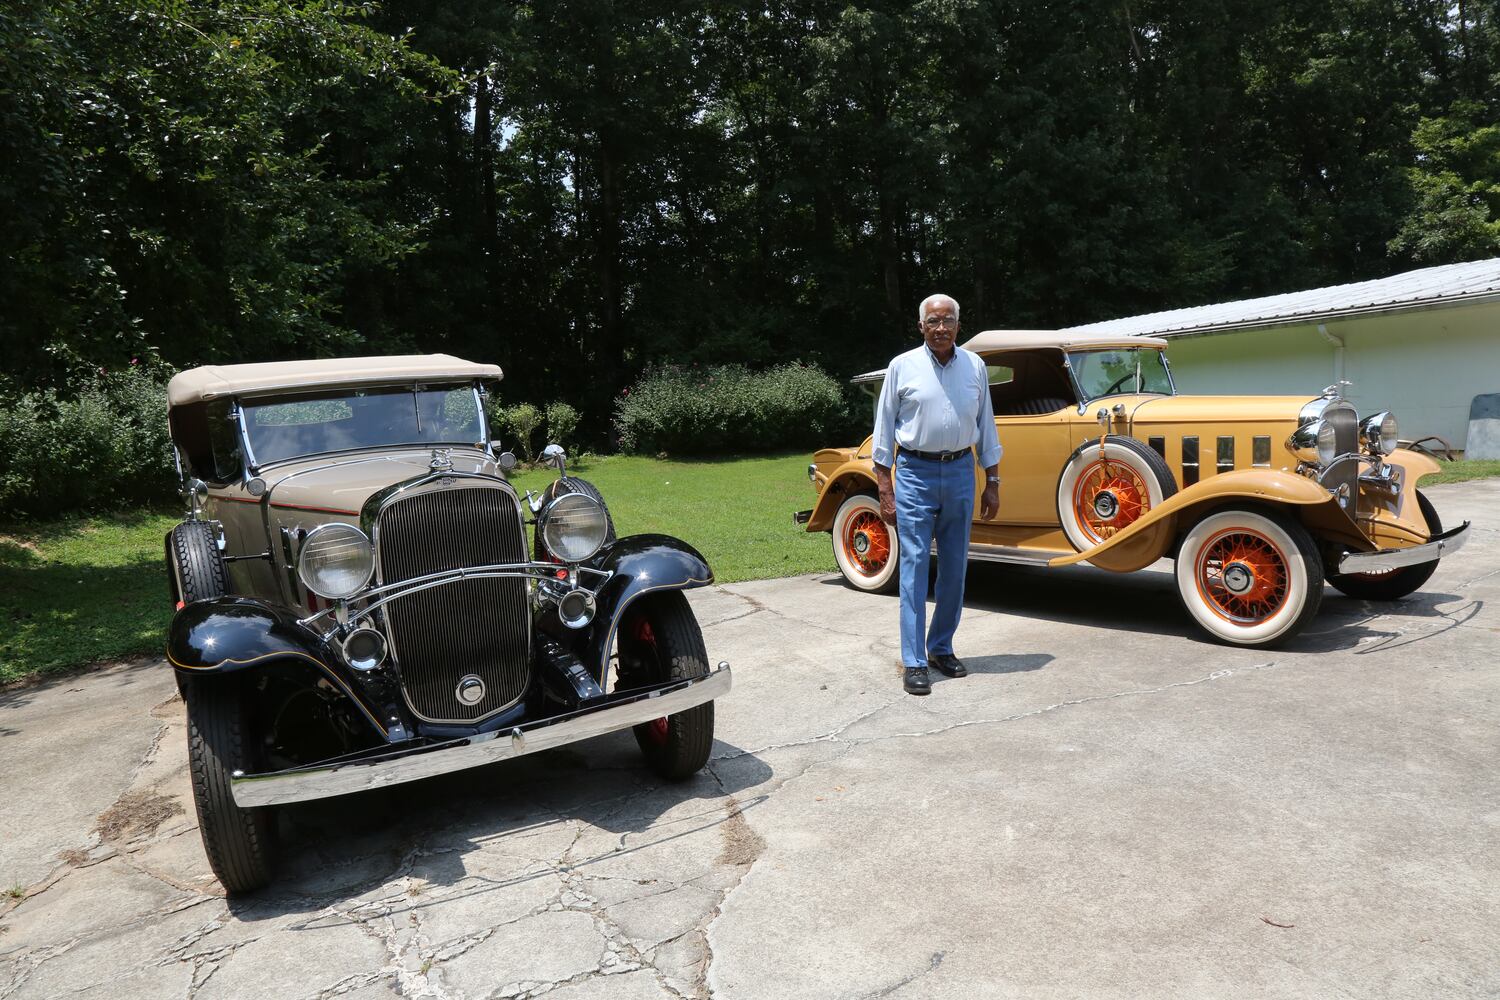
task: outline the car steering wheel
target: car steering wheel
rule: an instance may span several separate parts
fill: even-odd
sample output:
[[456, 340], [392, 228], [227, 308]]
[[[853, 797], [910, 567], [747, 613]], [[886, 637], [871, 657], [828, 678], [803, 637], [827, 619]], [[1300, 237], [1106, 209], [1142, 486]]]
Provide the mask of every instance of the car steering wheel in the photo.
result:
[[1103, 391], [1100, 395], [1106, 396], [1114, 392], [1122, 387], [1124, 382], [1135, 375], [1135, 371], [1130, 371], [1123, 375]]

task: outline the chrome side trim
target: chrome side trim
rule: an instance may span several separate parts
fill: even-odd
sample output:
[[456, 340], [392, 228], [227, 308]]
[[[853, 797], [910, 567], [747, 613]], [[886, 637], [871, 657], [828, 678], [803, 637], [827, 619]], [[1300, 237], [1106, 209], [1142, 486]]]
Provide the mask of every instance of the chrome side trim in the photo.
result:
[[1371, 552], [1347, 552], [1338, 560], [1338, 573], [1381, 572], [1434, 561], [1459, 550], [1468, 540], [1471, 524], [1467, 521], [1458, 527], [1435, 536], [1428, 543], [1404, 548], [1388, 549]]
[[1216, 444], [1216, 472], [1221, 473], [1232, 471], [1235, 467], [1235, 437], [1231, 436], [1218, 436]]
[[441, 743], [397, 749], [374, 756], [342, 760], [265, 774], [234, 773], [230, 786], [237, 806], [245, 808], [309, 801], [390, 786], [509, 759], [614, 732], [704, 704], [730, 692], [732, 674], [727, 663], [720, 663], [718, 668], [701, 677], [631, 695], [605, 705]]
[[1252, 467], [1269, 467], [1271, 456], [1271, 437], [1267, 435], [1257, 435], [1252, 438]]
[[975, 561], [1022, 565], [1045, 566], [1059, 553], [971, 542], [968, 553], [968, 559]]

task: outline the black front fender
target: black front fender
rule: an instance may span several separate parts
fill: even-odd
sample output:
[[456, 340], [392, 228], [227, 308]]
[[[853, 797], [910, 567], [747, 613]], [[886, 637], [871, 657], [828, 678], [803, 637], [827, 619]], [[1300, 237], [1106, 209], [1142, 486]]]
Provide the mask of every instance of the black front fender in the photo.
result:
[[380, 733], [389, 739], [389, 728], [381, 723], [379, 707], [362, 695], [360, 685], [339, 657], [315, 633], [298, 623], [300, 611], [256, 599], [239, 597], [226, 597], [187, 604], [176, 613], [169, 629], [166, 657], [180, 676], [212, 678], [288, 661], [302, 661], [339, 688]]
[[695, 589], [714, 583], [713, 573], [703, 556], [689, 544], [671, 536], [655, 534], [642, 534], [621, 538], [607, 546], [590, 564], [615, 574], [596, 592], [596, 616], [579, 653], [602, 687], [605, 683], [610, 650], [621, 618], [630, 604], [644, 595], [658, 591]]

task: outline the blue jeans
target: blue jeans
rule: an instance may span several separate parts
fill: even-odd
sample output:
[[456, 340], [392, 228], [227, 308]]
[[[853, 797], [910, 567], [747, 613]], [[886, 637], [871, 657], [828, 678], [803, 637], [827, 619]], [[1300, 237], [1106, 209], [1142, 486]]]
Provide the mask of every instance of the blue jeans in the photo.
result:
[[[894, 494], [899, 545], [900, 629], [903, 665], [907, 667], [926, 667], [929, 653], [953, 654], [953, 638], [960, 620], [974, 499], [974, 471], [972, 458], [940, 463], [898, 452], [894, 473]], [[936, 536], [938, 567], [931, 631], [926, 630], [926, 599], [932, 543]]]

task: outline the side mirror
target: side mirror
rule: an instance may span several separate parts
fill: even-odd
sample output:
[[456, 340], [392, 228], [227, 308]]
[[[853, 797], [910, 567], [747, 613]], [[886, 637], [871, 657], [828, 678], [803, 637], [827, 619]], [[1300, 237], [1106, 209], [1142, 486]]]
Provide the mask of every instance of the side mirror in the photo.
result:
[[501, 470], [508, 472], [514, 469], [517, 463], [517, 459], [514, 453], [507, 451], [497, 453], [496, 461]]
[[565, 475], [565, 469], [566, 457], [564, 449], [556, 443], [550, 443], [541, 451], [540, 458], [545, 464], [554, 465], [558, 470], [560, 476]]

